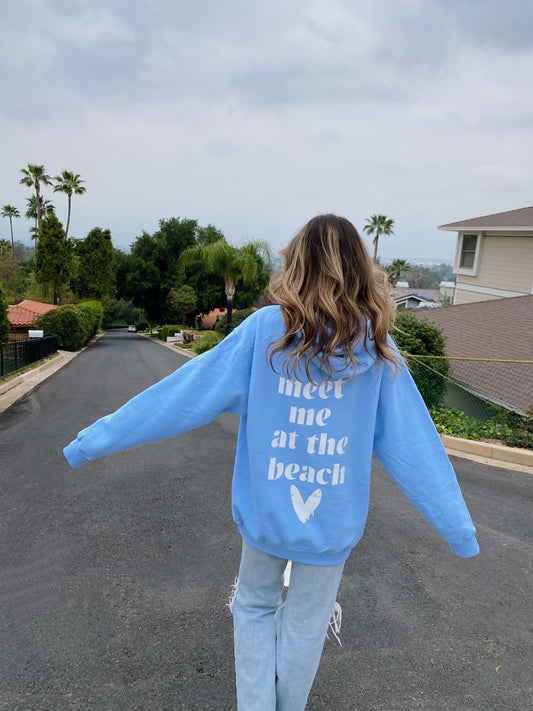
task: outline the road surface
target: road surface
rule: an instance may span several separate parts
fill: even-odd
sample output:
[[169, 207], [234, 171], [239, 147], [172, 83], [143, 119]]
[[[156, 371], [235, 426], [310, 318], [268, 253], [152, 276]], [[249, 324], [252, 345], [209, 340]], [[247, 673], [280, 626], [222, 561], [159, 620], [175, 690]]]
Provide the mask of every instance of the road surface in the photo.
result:
[[[230, 515], [230, 485], [238, 419], [227, 414], [205, 427], [171, 440], [111, 456], [72, 471], [60, 451], [81, 429], [186, 362], [184, 357], [135, 334], [111, 331], [0, 416], [0, 710], [5, 711], [227, 711], [235, 709], [231, 616], [226, 604], [240, 556], [240, 540]], [[326, 642], [322, 663], [308, 703], [308, 711], [529, 711], [533, 706], [531, 589], [533, 476], [455, 458], [457, 474], [480, 535], [481, 555], [474, 559], [458, 559], [410, 505], [376, 462], [373, 470], [372, 501], [365, 537], [349, 558], [338, 596], [343, 609], [342, 648], [332, 639]]]

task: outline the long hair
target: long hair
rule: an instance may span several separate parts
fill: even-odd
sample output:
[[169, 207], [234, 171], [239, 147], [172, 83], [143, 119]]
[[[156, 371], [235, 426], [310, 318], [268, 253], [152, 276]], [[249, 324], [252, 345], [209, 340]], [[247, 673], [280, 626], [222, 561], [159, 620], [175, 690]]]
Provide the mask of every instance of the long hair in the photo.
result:
[[[353, 349], [362, 341], [365, 350], [386, 364], [396, 373], [399, 364], [396, 353], [387, 340], [387, 333], [395, 314], [395, 305], [390, 296], [387, 274], [374, 268], [363, 242], [355, 227], [347, 219], [328, 214], [314, 217], [299, 231], [282, 252], [283, 269], [272, 277], [270, 284], [270, 296], [280, 307], [286, 330], [283, 336], [269, 345], [267, 353], [271, 367], [276, 353], [285, 353], [285, 369], [288, 376], [298, 380], [302, 360], [308, 380], [312, 381], [309, 368], [312, 359], [318, 356], [329, 380], [333, 373], [331, 362], [357, 370], [357, 359]], [[369, 341], [373, 341], [373, 349], [368, 349]]]

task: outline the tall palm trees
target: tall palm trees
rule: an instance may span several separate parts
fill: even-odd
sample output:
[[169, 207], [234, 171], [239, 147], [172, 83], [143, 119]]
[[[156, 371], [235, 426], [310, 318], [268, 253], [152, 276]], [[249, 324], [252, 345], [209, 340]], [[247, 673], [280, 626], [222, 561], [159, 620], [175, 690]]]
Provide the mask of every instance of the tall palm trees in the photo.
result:
[[12, 220], [14, 218], [20, 218], [20, 213], [18, 209], [14, 206], [8, 204], [8, 205], [3, 206], [1, 216], [5, 218], [5, 217], [9, 218], [10, 222], [11, 238], [12, 245], [13, 257], [15, 256], [14, 244], [14, 240]]
[[261, 240], [256, 240], [245, 243], [242, 247], [238, 248], [229, 244], [223, 237], [210, 243], [191, 246], [182, 252], [179, 259], [179, 266], [183, 268], [198, 262], [202, 262], [206, 271], [224, 277], [227, 306], [227, 334], [231, 331], [232, 312], [236, 281], [241, 280], [245, 284], [252, 284], [259, 272], [261, 259], [270, 262], [271, 252], [269, 245]]
[[38, 233], [41, 226], [41, 221], [43, 217], [51, 214], [54, 210], [53, 205], [42, 197], [41, 190], [42, 186], [54, 185], [54, 192], [64, 192], [68, 198], [68, 212], [65, 233], [65, 240], [68, 236], [71, 214], [71, 199], [73, 194], [81, 195], [87, 191], [79, 175], [69, 171], [65, 171], [53, 178], [46, 173], [44, 166], [29, 163], [27, 167], [21, 170], [22, 176], [20, 183], [35, 189], [35, 194], [28, 198], [26, 217], [35, 219], [35, 227]]
[[65, 232], [65, 240], [68, 236], [71, 212], [71, 200], [72, 194], [80, 195], [86, 192], [86, 188], [81, 185], [84, 181], [80, 179], [80, 175], [66, 170], [54, 178], [56, 184], [54, 188], [54, 192], [64, 192], [68, 197], [68, 211], [67, 222]]
[[52, 185], [52, 178], [47, 174], [43, 165], [28, 164], [27, 168], [21, 170], [23, 177], [19, 183], [35, 188], [36, 206], [36, 212], [37, 228], [40, 229], [41, 219], [43, 214], [41, 206], [41, 185]]
[[378, 258], [378, 247], [379, 239], [382, 234], [386, 235], [390, 235], [394, 234], [393, 230], [394, 220], [386, 217], [385, 215], [375, 214], [368, 218], [367, 219], [367, 223], [363, 228], [363, 230], [373, 237], [374, 254], [373, 259], [374, 264], [377, 264]]

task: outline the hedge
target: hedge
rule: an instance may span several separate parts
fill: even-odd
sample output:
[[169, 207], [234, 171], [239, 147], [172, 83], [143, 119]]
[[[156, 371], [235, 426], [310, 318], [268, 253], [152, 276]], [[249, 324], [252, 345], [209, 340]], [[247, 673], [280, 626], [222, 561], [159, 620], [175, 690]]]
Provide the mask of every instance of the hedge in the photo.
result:
[[11, 325], [9, 321], [7, 316], [8, 310], [8, 304], [6, 296], [1, 283], [0, 284], [0, 346], [8, 342]]
[[167, 337], [174, 336], [176, 332], [179, 332], [185, 328], [187, 328], [182, 325], [164, 325], [159, 328], [158, 336], [160, 340], [166, 342]]
[[56, 335], [58, 340], [58, 346], [66, 350], [78, 350], [87, 344], [97, 332], [102, 322], [103, 310], [99, 301], [90, 301], [74, 305], [67, 305], [61, 306], [39, 317], [36, 325], [44, 330], [46, 335]]

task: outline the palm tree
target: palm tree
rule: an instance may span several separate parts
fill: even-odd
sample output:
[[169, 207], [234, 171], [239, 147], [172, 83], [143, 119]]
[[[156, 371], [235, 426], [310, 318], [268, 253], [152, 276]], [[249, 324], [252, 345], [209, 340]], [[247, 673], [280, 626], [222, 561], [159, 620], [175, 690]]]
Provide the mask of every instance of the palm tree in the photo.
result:
[[20, 181], [20, 183], [35, 188], [35, 193], [36, 201], [35, 205], [36, 215], [36, 228], [40, 228], [41, 219], [43, 215], [43, 211], [41, 207], [41, 194], [40, 196], [41, 185], [52, 185], [52, 178], [47, 174], [46, 174], [44, 166], [40, 166], [33, 164], [28, 164], [27, 168], [21, 170], [23, 177]]
[[13, 218], [20, 218], [20, 213], [18, 209], [14, 206], [10, 205], [6, 205], [2, 207], [1, 217], [8, 217], [10, 221], [11, 238], [13, 257], [15, 257], [14, 242], [13, 230], [12, 221]]
[[[38, 224], [37, 201], [36, 196], [33, 195], [26, 199], [26, 204], [27, 208], [25, 214], [26, 219], [35, 219], [35, 227], [30, 230], [34, 233], [32, 238], [36, 237], [38, 233]], [[41, 218], [48, 217], [52, 214], [55, 214], [55, 207], [50, 200], [41, 197], [40, 204], [40, 210]]]
[[221, 276], [225, 281], [225, 291], [227, 303], [227, 335], [231, 332], [233, 301], [235, 290], [235, 282], [240, 280], [247, 285], [252, 283], [259, 274], [261, 259], [270, 262], [271, 252], [269, 245], [261, 240], [254, 240], [246, 243], [239, 248], [229, 244], [224, 237], [210, 243], [194, 245], [184, 250], [181, 254], [178, 262], [180, 269], [199, 262], [203, 263], [205, 271]]
[[374, 250], [373, 261], [376, 265], [378, 261], [378, 248], [379, 238], [381, 234], [390, 235], [394, 234], [392, 229], [394, 225], [394, 220], [386, 217], [385, 215], [375, 214], [368, 218], [367, 219], [367, 223], [362, 229], [371, 236], [373, 235], [373, 242]]
[[62, 174], [54, 177], [56, 184], [54, 188], [54, 192], [64, 192], [68, 197], [68, 211], [67, 222], [65, 232], [65, 238], [67, 240], [70, 221], [71, 211], [71, 198], [73, 193], [79, 195], [80, 195], [86, 192], [86, 188], [81, 185], [84, 181], [80, 179], [80, 175], [66, 170], [62, 172]]
[[408, 261], [404, 259], [397, 258], [397, 259], [392, 260], [391, 264], [385, 267], [385, 272], [386, 271], [392, 283], [396, 285], [401, 276], [408, 272], [412, 270], [412, 265], [408, 263]]

